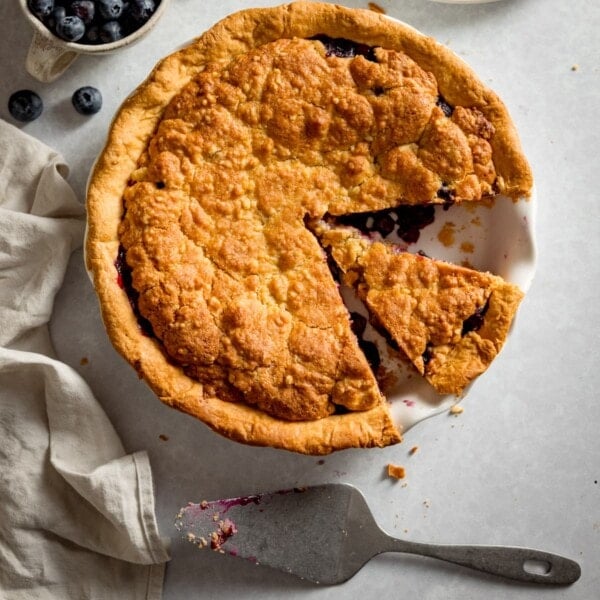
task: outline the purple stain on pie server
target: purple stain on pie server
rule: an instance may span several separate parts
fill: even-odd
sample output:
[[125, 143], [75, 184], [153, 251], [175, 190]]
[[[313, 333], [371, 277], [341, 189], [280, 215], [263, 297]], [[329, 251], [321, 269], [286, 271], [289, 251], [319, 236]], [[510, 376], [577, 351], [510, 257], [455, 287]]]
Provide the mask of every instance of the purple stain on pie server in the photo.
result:
[[[256, 494], [212, 501], [203, 501], [199, 503], [189, 503], [179, 511], [174, 524], [178, 530], [185, 533], [185, 539], [199, 548], [209, 548], [214, 551], [233, 556], [240, 556], [240, 550], [231, 544], [231, 540], [238, 532], [238, 527], [232, 518], [225, 516], [228, 511], [234, 507], [244, 507], [250, 505], [259, 505], [264, 502], [268, 503], [270, 498], [276, 495], [304, 492], [306, 488], [297, 487], [267, 494]], [[258, 560], [253, 556], [247, 556], [246, 559], [258, 565]], [[262, 512], [263, 508], [257, 508], [258, 512]]]

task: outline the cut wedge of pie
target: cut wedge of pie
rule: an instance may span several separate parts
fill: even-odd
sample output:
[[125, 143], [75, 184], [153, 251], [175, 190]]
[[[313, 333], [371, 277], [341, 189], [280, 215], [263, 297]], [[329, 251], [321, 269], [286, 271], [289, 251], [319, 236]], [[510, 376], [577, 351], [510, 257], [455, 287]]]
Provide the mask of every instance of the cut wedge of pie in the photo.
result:
[[354, 230], [326, 228], [319, 237], [342, 273], [344, 283], [353, 287], [370, 312], [374, 325], [388, 334], [418, 370], [440, 394], [460, 395], [471, 381], [486, 370], [503, 345], [523, 294], [520, 289], [497, 276], [404, 251], [395, 245], [369, 239]]
[[[349, 447], [386, 446], [402, 438], [357, 338], [323, 250], [307, 222], [329, 215], [345, 216], [404, 205], [415, 206], [480, 201], [500, 193], [515, 200], [529, 196], [533, 179], [509, 114], [499, 98], [450, 50], [407, 26], [366, 10], [354, 10], [330, 4], [300, 2], [279, 7], [241, 11], [224, 19], [191, 44], [164, 59], [119, 109], [91, 178], [88, 193], [87, 261], [99, 298], [103, 319], [113, 344], [164, 402], [199, 418], [215, 430], [235, 440], [316, 454]], [[441, 362], [441, 347], [428, 363]], [[488, 297], [480, 294], [474, 310]]]

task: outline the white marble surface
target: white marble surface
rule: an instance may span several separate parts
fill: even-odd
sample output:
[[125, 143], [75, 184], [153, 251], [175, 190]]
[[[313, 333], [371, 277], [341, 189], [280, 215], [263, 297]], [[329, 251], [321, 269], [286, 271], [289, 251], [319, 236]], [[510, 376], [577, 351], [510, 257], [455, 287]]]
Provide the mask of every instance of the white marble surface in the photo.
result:
[[[201, 423], [161, 405], [115, 354], [100, 323], [95, 296], [86, 277], [80, 251], [74, 255], [53, 317], [52, 333], [58, 355], [84, 376], [105, 408], [129, 451], [148, 449], [154, 469], [158, 520], [163, 534], [172, 537], [172, 555], [165, 581], [164, 599], [211, 598], [376, 598], [463, 599], [543, 598], [588, 600], [597, 597], [600, 586], [600, 387], [598, 339], [600, 335], [600, 202], [598, 198], [598, 141], [600, 137], [600, 5], [590, 0], [514, 0], [478, 5], [449, 5], [420, 0], [379, 0], [385, 11], [446, 43], [469, 62], [504, 99], [512, 113], [535, 172], [538, 195], [537, 233], [539, 256], [537, 276], [520, 312], [518, 324], [504, 351], [463, 404], [461, 416], [439, 415], [410, 429], [403, 444], [382, 450], [344, 451], [323, 459], [239, 445], [214, 435]], [[209, 499], [329, 481], [353, 483], [363, 490], [381, 527], [393, 534], [417, 541], [525, 545], [560, 553], [580, 561], [583, 573], [579, 582], [567, 588], [552, 589], [507, 582], [427, 559], [387, 554], [373, 560], [343, 586], [323, 588], [232, 558], [198, 550], [179, 540], [172, 521], [179, 507], [191, 500]], [[82, 198], [87, 173], [101, 145], [113, 111], [160, 57], [232, 11], [259, 3], [225, 0], [213, 4], [191, 0], [174, 0], [162, 22], [144, 41], [113, 56], [79, 58], [66, 74], [53, 84], [39, 84], [25, 73], [24, 62], [31, 34], [15, 0], [1, 0], [0, 11], [0, 116], [12, 122], [6, 107], [10, 92], [26, 87], [38, 91], [46, 103], [42, 117], [22, 128], [62, 152], [71, 167], [70, 181]], [[79, 117], [70, 106], [71, 93], [82, 85], [96, 85], [104, 95], [104, 109], [92, 118]], [[407, 466], [406, 485], [388, 479], [383, 470], [389, 461]], [[366, 6], [366, 2], [346, 1], [347, 6]], [[420, 450], [411, 457], [407, 451], [417, 444]]]

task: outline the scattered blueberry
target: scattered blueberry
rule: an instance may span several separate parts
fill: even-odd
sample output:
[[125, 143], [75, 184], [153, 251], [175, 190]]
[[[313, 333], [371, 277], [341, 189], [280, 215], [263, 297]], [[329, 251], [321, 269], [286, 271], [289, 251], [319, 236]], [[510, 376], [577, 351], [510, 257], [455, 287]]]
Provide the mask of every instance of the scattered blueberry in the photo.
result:
[[43, 104], [42, 100], [38, 94], [30, 90], [20, 90], [11, 95], [8, 102], [8, 109], [13, 118], [21, 122], [29, 122], [38, 118], [41, 114], [43, 110]]
[[117, 21], [108, 21], [101, 26], [99, 33], [100, 40], [104, 43], [109, 43], [117, 41], [124, 37], [122, 31], [121, 24]]
[[74, 16], [67, 16], [56, 23], [56, 32], [59, 37], [68, 42], [75, 42], [79, 40], [84, 36], [86, 28], [85, 29], [85, 24], [81, 18]]
[[72, 104], [77, 112], [83, 115], [91, 115], [96, 113], [102, 108], [102, 96], [100, 92], [97, 88], [90, 86], [85, 86], [76, 90], [72, 96]]
[[74, 15], [78, 17], [83, 21], [85, 25], [89, 25], [93, 21], [95, 14], [95, 2], [91, 0], [74, 0], [71, 5], [71, 9]]
[[49, 16], [52, 11], [54, 7], [54, 0], [28, 0], [28, 7], [31, 12], [39, 19], [43, 19]]
[[111, 21], [120, 18], [123, 11], [123, 0], [96, 0], [98, 7], [99, 12], [104, 19]]
[[86, 44], [100, 44], [114, 42], [128, 36], [141, 27], [150, 19], [160, 5], [161, 0], [27, 0], [29, 10], [37, 18], [52, 32], [65, 41]]
[[139, 22], [142, 23], [146, 22], [152, 15], [155, 11], [156, 8], [154, 0], [131, 0], [131, 14], [134, 19]]

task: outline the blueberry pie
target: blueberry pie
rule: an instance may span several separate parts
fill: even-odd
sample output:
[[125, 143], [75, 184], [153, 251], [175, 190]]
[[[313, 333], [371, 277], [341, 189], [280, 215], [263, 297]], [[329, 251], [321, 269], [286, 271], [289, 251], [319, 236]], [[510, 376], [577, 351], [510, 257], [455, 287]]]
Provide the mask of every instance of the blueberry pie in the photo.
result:
[[[224, 19], [191, 44], [161, 61], [143, 84], [122, 104], [92, 175], [88, 193], [87, 265], [93, 276], [105, 325], [114, 345], [165, 403], [198, 417], [217, 432], [239, 441], [317, 455], [348, 447], [388, 446], [401, 440], [365, 349], [356, 335], [335, 274], [354, 279], [360, 295], [377, 320], [435, 388], [456, 393], [488, 364], [502, 344], [521, 293], [498, 277], [431, 261], [432, 287], [417, 278], [410, 299], [429, 290], [432, 313], [419, 314], [420, 321], [449, 318], [449, 339], [431, 331], [413, 340], [393, 316], [399, 283], [370, 280], [378, 262], [402, 260], [396, 250], [372, 243], [354, 228], [340, 227], [344, 240], [319, 229], [318, 223], [361, 215], [382, 215], [380, 237], [386, 235], [385, 210], [409, 207], [428, 220], [430, 206], [483, 201], [499, 194], [518, 200], [531, 194], [532, 177], [510, 117], [501, 101], [452, 52], [416, 31], [373, 12], [326, 4], [298, 2], [290, 5], [242, 11]], [[444, 379], [451, 364], [460, 365], [464, 344], [482, 344], [461, 375]], [[335, 248], [364, 246], [364, 261], [344, 262]], [[460, 307], [446, 317], [445, 292], [459, 299]], [[374, 287], [381, 288], [381, 299], [372, 301]]]
[[396, 245], [370, 239], [351, 229], [326, 228], [320, 235], [323, 246], [327, 248], [342, 276], [344, 283], [356, 289], [358, 295], [365, 304], [375, 327], [383, 330], [439, 394], [461, 395], [468, 384], [486, 369], [501, 349], [523, 294], [519, 288], [497, 276], [400, 250]]

